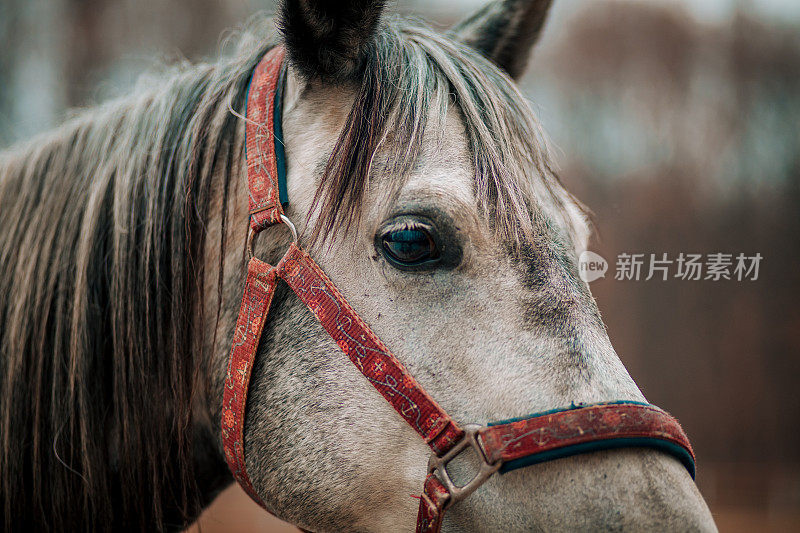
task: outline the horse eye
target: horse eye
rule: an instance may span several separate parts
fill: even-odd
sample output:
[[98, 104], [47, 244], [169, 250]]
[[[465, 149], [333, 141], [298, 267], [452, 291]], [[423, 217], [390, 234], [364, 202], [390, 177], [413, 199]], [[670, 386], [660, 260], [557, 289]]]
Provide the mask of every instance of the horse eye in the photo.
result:
[[411, 267], [437, 260], [439, 256], [439, 251], [428, 230], [422, 227], [411, 227], [387, 232], [382, 236], [381, 247], [386, 257], [397, 266], [404, 267]]

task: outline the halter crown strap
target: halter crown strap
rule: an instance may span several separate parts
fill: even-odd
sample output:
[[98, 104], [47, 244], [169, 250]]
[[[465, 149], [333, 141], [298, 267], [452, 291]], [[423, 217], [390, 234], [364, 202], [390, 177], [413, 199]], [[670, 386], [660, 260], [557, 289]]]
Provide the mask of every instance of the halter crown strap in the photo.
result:
[[282, 135], [281, 117], [282, 103], [282, 90], [285, 73], [284, 61], [285, 51], [284, 46], [277, 46], [269, 51], [256, 67], [251, 80], [247, 98], [245, 151], [249, 191], [249, 208], [251, 229], [256, 233], [271, 225], [280, 223], [284, 207], [287, 203], [285, 157]]
[[[595, 450], [635, 446], [654, 448], [677, 457], [694, 477], [694, 452], [677, 420], [655, 406], [634, 402], [619, 402], [574, 406], [482, 426], [471, 425], [461, 428], [424, 390], [356, 312], [312, 258], [294, 242], [275, 267], [254, 258], [249, 261], [245, 286], [229, 359], [224, 389], [221, 422], [224, 451], [231, 473], [252, 499], [265, 508], [248, 475], [245, 460], [244, 426], [249, 382], [259, 343], [278, 280], [283, 279], [311, 311], [343, 352], [409, 425], [419, 433], [432, 450], [419, 507], [417, 533], [435, 533], [440, 530], [445, 510], [453, 504], [467, 497], [492, 475], [541, 462]], [[282, 93], [286, 71], [283, 46], [269, 51], [255, 69], [248, 92], [246, 134], [246, 163], [248, 180], [251, 233], [255, 234], [271, 225], [287, 220], [282, 209], [288, 204], [281, 121]], [[447, 471], [447, 464], [467, 448], [474, 449], [481, 465], [472, 480], [465, 485], [455, 485]]]

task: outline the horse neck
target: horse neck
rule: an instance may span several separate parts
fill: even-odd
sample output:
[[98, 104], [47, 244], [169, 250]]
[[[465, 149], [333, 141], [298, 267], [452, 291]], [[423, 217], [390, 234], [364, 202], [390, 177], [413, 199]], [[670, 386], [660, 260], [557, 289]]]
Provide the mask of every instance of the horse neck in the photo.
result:
[[[218, 287], [213, 261], [200, 262], [213, 249], [225, 249], [205, 227], [223, 219], [229, 178], [236, 175], [243, 150], [236, 119], [228, 113], [226, 95], [235, 95], [234, 107], [240, 107], [247, 80], [216, 86], [212, 96], [207, 68], [178, 76], [156, 94], [135, 97], [87, 113], [67, 125], [5, 155], [0, 161], [0, 288], [6, 297], [0, 304], [0, 428], [0, 494], [6, 518], [27, 516], [32, 529], [49, 529], [55, 521], [67, 529], [100, 529], [125, 524], [127, 528], [184, 526], [230, 479], [217, 441], [218, 425], [212, 404], [222, 397], [212, 393], [217, 352], [208, 349], [208, 321], [220, 314], [204, 298]], [[33, 508], [50, 509], [46, 516], [28, 512]]]

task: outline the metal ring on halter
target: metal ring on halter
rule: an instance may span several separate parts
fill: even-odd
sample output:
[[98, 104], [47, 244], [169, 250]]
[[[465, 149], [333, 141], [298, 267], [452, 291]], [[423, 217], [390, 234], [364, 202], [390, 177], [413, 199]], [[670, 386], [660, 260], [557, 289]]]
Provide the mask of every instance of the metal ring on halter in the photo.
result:
[[[254, 258], [254, 247], [255, 237], [259, 234], [253, 231], [251, 226], [248, 232], [247, 243], [247, 247], [248, 259]], [[297, 230], [295, 226], [291, 220], [285, 215], [281, 214], [280, 216], [281, 220], [290, 230], [292, 235], [293, 243], [297, 244], [298, 240], [298, 235]]]
[[[482, 426], [475, 424], [468, 424], [463, 426], [464, 436], [454, 447], [441, 457], [434, 453], [430, 456], [428, 467], [429, 473], [436, 473], [441, 481], [447, 489], [450, 497], [444, 507], [448, 508], [453, 504], [464, 499], [478, 488], [502, 466], [502, 460], [493, 464], [488, 461], [487, 456], [478, 438], [478, 433]], [[447, 471], [447, 464], [469, 447], [473, 449], [480, 463], [478, 470], [470, 481], [464, 485], [458, 486], [454, 483]]]

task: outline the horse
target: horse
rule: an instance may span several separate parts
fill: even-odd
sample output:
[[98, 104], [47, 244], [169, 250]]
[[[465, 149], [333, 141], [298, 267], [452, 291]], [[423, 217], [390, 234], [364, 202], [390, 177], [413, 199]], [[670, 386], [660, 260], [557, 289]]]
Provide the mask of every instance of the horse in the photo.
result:
[[[382, 0], [327, 4], [318, 0], [288, 0], [280, 6], [275, 33], [265, 17], [244, 31], [235, 51], [206, 64], [177, 65], [141, 79], [131, 94], [77, 114], [61, 126], [2, 152], [0, 160], [0, 485], [5, 530], [172, 530], [184, 528], [232, 481], [219, 431], [227, 361], [244, 281], [249, 212], [245, 162], [245, 103], [253, 71], [266, 52], [283, 45], [289, 58], [282, 104], [289, 216], [296, 224], [300, 241], [368, 324], [447, 411], [462, 421], [496, 420], [583, 403], [646, 400], [614, 351], [587, 283], [579, 280], [577, 260], [591, 234], [586, 209], [559, 181], [541, 129], [517, 84], [546, 19], [550, 0], [495, 0], [445, 33], [402, 18], [384, 16]], [[395, 531], [412, 529], [428, 448], [359, 373], [295, 294], [279, 283], [253, 364], [244, 430], [245, 458], [254, 490], [269, 512], [309, 531]], [[443, 531], [638, 530], [715, 530], [712, 516], [689, 474], [675, 458], [658, 450], [637, 447], [580, 454], [493, 476], [469, 498], [451, 506]], [[276, 264], [293, 237], [276, 227], [255, 242], [254, 255]], [[477, 460], [464, 454], [448, 465], [454, 479], [468, 478]]]

